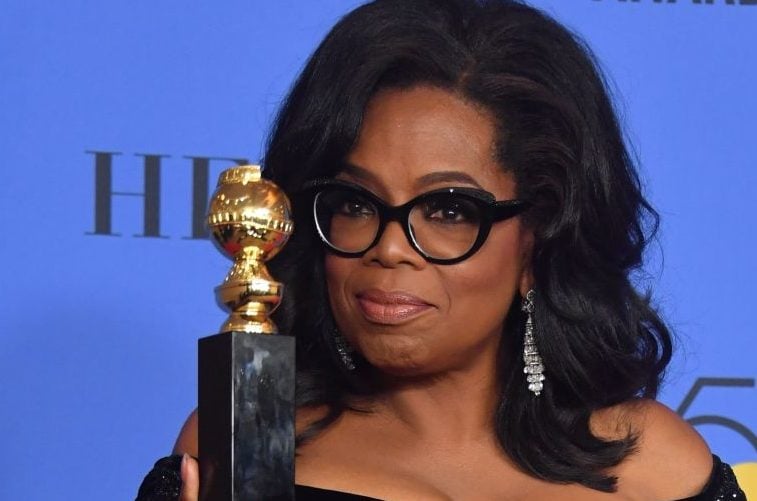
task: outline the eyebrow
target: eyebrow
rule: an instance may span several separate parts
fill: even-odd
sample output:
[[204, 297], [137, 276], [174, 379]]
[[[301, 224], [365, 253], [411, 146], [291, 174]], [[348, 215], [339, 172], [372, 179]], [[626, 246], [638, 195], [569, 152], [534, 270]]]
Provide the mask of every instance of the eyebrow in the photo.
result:
[[458, 171], [438, 171], [423, 175], [414, 182], [416, 187], [422, 187], [445, 182], [461, 183], [474, 186], [484, 191], [484, 189], [475, 179], [466, 173]]
[[379, 180], [373, 173], [366, 169], [362, 167], [352, 164], [348, 162], [344, 162], [341, 167], [336, 174], [347, 174], [355, 178], [377, 185], [381, 184]]
[[[459, 171], [436, 171], [424, 175], [415, 180], [414, 187], [417, 189], [443, 182], [460, 183], [476, 187], [482, 190], [485, 190], [473, 177], [466, 173]], [[365, 168], [346, 162], [342, 166], [340, 172], [370, 183], [377, 185], [382, 185], [377, 176]]]

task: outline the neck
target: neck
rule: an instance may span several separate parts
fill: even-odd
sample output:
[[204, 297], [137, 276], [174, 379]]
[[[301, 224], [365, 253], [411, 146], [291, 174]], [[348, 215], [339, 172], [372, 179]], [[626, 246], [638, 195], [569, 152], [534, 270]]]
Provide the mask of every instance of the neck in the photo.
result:
[[378, 402], [378, 411], [397, 422], [421, 440], [467, 441], [490, 437], [493, 424], [493, 418], [499, 395], [499, 388], [496, 382], [496, 353], [492, 353], [484, 360], [478, 360], [476, 365], [415, 377], [383, 376], [384, 390]]

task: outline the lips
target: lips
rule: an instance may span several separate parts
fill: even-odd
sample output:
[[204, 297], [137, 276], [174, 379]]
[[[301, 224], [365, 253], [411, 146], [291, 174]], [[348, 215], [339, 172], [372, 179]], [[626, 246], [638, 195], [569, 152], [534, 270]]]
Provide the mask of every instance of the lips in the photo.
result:
[[394, 292], [388, 292], [376, 289], [369, 289], [356, 294], [358, 304], [363, 315], [369, 322], [386, 325], [396, 325], [409, 321], [433, 308], [431, 304], [416, 296], [409, 293], [400, 291]]

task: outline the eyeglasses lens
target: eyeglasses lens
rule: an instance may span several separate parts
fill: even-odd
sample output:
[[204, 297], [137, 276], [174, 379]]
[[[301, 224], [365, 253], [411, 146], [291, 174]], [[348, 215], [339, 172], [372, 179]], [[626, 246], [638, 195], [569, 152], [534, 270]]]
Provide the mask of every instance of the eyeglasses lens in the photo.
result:
[[423, 252], [431, 257], [439, 259], [455, 259], [465, 254], [473, 245], [478, 237], [481, 220], [479, 207], [472, 201], [454, 194], [436, 194], [423, 200], [412, 208], [409, 217], [411, 232], [416, 243]]
[[375, 239], [380, 223], [380, 219], [377, 209], [372, 201], [350, 190], [338, 189], [330, 189], [320, 192], [315, 198], [315, 209], [318, 229], [331, 246], [343, 252], [356, 253], [366, 250]]
[[[481, 220], [481, 212], [477, 204], [468, 198], [452, 193], [438, 193], [422, 198], [412, 208], [409, 215], [409, 229], [416, 246], [427, 256], [438, 259], [455, 259], [465, 254], [473, 245], [478, 237]], [[315, 210], [318, 229], [322, 236], [335, 249], [349, 253], [359, 253], [365, 251], [374, 241], [380, 225], [379, 210], [371, 200], [357, 192], [346, 189], [337, 188], [323, 190], [315, 197]]]

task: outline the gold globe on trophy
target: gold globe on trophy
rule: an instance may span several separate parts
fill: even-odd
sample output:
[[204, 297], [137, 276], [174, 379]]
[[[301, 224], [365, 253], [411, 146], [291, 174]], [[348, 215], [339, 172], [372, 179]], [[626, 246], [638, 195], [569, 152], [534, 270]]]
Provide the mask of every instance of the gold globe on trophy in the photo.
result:
[[268, 315], [279, 305], [282, 294], [282, 285], [271, 277], [264, 263], [278, 253], [293, 231], [290, 202], [281, 189], [273, 183], [261, 178], [261, 170], [259, 165], [247, 165], [231, 168], [221, 173], [216, 190], [210, 203], [207, 221], [214, 240], [220, 250], [234, 260], [234, 264], [221, 285], [215, 288], [217, 303], [231, 314], [219, 332], [244, 332], [262, 334], [274, 334], [278, 331]]
[[217, 247], [234, 262], [223, 283], [215, 288], [216, 301], [230, 314], [219, 333], [198, 339], [198, 434], [202, 501], [241, 501], [251, 499], [294, 499], [295, 403], [295, 341], [293, 336], [279, 335], [269, 315], [281, 302], [283, 285], [272, 279], [264, 263], [278, 253], [292, 233], [291, 205], [284, 192], [273, 183], [261, 178], [261, 168], [255, 165], [243, 165], [221, 172], [216, 190], [210, 202], [207, 223]]

